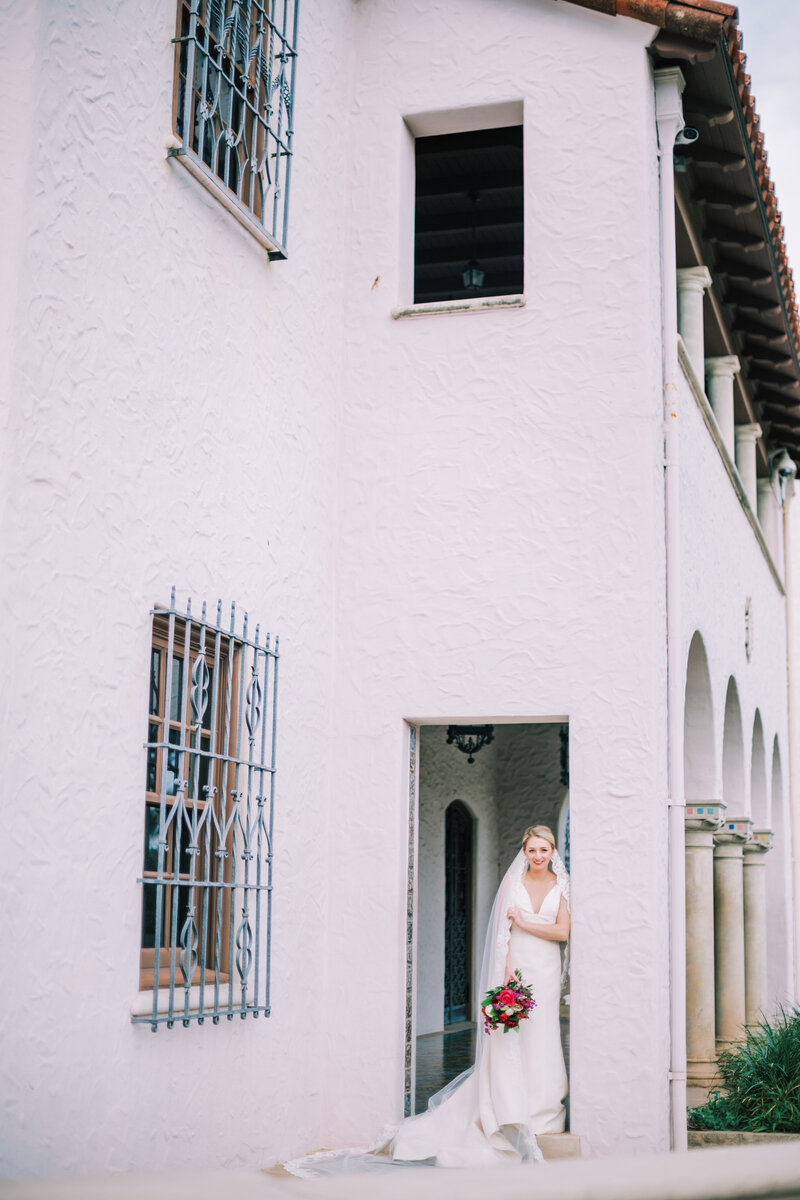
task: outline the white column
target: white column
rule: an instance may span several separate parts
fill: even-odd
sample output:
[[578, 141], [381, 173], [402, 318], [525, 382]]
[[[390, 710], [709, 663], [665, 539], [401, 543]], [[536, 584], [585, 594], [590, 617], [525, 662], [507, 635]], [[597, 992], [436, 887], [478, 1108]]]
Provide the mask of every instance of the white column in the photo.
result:
[[725, 1049], [743, 1039], [746, 1015], [745, 998], [745, 957], [743, 875], [743, 843], [749, 838], [751, 826], [750, 820], [726, 820], [722, 829], [714, 835], [715, 1002], [717, 1050]]
[[677, 269], [678, 309], [678, 331], [684, 343], [698, 382], [702, 385], [704, 377], [704, 349], [703, 298], [705, 290], [711, 285], [711, 274], [705, 266]]
[[765, 1015], [767, 1003], [767, 914], [765, 856], [772, 844], [772, 832], [767, 829], [753, 832], [753, 840], [743, 846], [743, 883], [745, 950], [745, 1006], [747, 1027], [754, 1028]]
[[771, 477], [764, 477], [757, 480], [758, 517], [766, 543], [777, 567], [779, 560], [779, 509], [775, 483]]
[[689, 1103], [704, 1103], [705, 1092], [695, 1094], [696, 1089], [709, 1089], [716, 1073], [715, 965], [714, 944], [714, 834], [721, 822], [725, 807], [718, 802], [702, 803], [694, 801], [686, 805], [686, 834], [685, 839], [686, 869], [687, 1041], [687, 1081], [691, 1092]]
[[738, 425], [735, 428], [735, 453], [736, 465], [744, 488], [754, 513], [757, 509], [756, 444], [762, 433], [761, 426], [755, 423]]
[[734, 417], [734, 400], [733, 381], [740, 368], [740, 360], [734, 354], [705, 359], [706, 391], [717, 421], [724, 443], [733, 459], [735, 454]]

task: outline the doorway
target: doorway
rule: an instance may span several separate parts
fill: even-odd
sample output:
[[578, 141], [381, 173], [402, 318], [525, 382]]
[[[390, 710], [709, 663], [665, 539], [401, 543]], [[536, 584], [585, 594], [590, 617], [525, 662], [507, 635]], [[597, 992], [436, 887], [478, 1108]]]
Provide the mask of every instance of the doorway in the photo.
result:
[[[473, 1063], [482, 996], [478, 995], [480, 967], [489, 915], [499, 881], [517, 852], [522, 831], [533, 823], [547, 824], [553, 831], [563, 857], [569, 856], [569, 797], [568, 724], [560, 721], [495, 724], [493, 739], [468, 758], [448, 737], [447, 724], [422, 725], [412, 729], [412, 770], [410, 791], [408, 984], [406, 1034], [406, 1113], [422, 1111], [431, 1095]], [[569, 1003], [562, 1005], [562, 1043], [568, 1056]]]

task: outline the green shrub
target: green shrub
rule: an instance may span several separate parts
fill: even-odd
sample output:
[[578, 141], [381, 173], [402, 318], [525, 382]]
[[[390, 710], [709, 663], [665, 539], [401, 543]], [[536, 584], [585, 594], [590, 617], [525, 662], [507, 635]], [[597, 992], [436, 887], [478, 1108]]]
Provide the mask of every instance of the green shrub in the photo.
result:
[[800, 1132], [800, 1010], [782, 1011], [772, 1023], [761, 1021], [757, 1029], [748, 1031], [744, 1043], [735, 1049], [721, 1053], [718, 1064], [720, 1090], [713, 1091], [705, 1105], [689, 1110], [689, 1126], [694, 1129], [726, 1130], [791, 1133]]

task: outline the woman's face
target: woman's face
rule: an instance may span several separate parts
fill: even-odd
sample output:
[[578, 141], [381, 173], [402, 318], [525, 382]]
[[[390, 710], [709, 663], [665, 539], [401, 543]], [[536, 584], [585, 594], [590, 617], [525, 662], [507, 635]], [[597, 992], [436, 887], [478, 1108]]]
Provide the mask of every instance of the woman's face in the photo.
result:
[[524, 850], [524, 853], [529, 866], [539, 870], [548, 866], [551, 857], [553, 853], [553, 849], [549, 842], [545, 839], [533, 836], [527, 840]]

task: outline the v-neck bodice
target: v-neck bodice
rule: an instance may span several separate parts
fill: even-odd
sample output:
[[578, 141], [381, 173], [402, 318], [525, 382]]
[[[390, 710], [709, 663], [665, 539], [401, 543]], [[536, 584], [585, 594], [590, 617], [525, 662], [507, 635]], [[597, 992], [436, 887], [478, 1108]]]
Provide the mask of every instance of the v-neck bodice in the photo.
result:
[[[534, 908], [532, 899], [528, 890], [522, 882], [521, 885], [521, 890], [528, 907], [532, 915], [537, 918], [542, 917], [548, 921], [555, 921], [560, 903], [561, 888], [557, 880], [547, 893], [542, 901], [538, 910]], [[552, 903], [553, 893], [557, 893], [558, 899], [555, 906]]]

